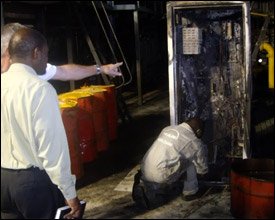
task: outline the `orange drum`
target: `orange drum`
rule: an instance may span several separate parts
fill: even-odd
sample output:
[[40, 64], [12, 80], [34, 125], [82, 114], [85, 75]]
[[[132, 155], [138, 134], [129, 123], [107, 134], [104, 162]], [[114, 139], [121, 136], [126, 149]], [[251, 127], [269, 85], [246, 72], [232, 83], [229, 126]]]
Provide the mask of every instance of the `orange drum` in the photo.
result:
[[75, 101], [70, 100], [72, 101], [67, 100], [69, 101], [59, 101], [59, 105], [61, 112], [62, 119], [64, 126], [67, 138], [69, 149], [71, 164], [71, 173], [75, 175], [77, 179], [81, 178], [84, 174], [83, 164], [81, 160], [81, 155], [79, 149], [79, 141], [77, 133], [75, 132], [77, 129], [77, 113], [78, 115], [77, 102]]
[[77, 92], [72, 92], [68, 93], [65, 93], [61, 95], [60, 94], [60, 99], [67, 99], [65, 100], [72, 99], [78, 102], [78, 113], [77, 115], [78, 123], [76, 131], [78, 135], [79, 139], [79, 147], [81, 155], [82, 161], [84, 163], [90, 162], [96, 159], [97, 155], [97, 150], [95, 144], [96, 139], [95, 138], [95, 132], [93, 123], [92, 112], [91, 114], [92, 98], [93, 98], [91, 93]]
[[274, 219], [274, 160], [261, 158], [257, 159], [253, 158], [254, 159], [249, 159], [237, 160], [232, 163], [230, 177], [231, 199], [231, 211], [232, 215], [236, 218], [247, 219]]
[[108, 124], [106, 107], [107, 91], [103, 89], [92, 89], [89, 87], [85, 87], [87, 88], [82, 88], [74, 91], [79, 92], [79, 91], [86, 92], [91, 92], [93, 95], [93, 100], [91, 109], [94, 127], [95, 132], [96, 146], [97, 151], [103, 151], [107, 150], [109, 145], [108, 128]]
[[115, 86], [113, 85], [98, 85], [94, 86], [91, 86], [89, 87], [95, 90], [98, 89], [104, 89], [108, 92], [106, 93], [107, 97], [106, 102], [106, 106], [108, 125], [108, 133], [109, 139], [110, 141], [115, 140], [117, 139], [117, 135], [118, 117], [117, 108], [116, 97], [116, 93]]

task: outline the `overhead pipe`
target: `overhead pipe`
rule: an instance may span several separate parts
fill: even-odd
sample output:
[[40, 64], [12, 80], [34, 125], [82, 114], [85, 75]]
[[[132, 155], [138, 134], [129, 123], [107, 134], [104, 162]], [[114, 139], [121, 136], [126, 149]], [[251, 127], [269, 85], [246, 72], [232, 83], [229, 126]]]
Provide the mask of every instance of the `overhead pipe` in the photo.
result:
[[260, 50], [263, 51], [261, 50], [265, 50], [267, 51], [267, 55], [266, 55], [268, 59], [268, 87], [272, 89], [274, 89], [274, 50], [272, 46], [268, 43], [265, 42], [260, 45]]

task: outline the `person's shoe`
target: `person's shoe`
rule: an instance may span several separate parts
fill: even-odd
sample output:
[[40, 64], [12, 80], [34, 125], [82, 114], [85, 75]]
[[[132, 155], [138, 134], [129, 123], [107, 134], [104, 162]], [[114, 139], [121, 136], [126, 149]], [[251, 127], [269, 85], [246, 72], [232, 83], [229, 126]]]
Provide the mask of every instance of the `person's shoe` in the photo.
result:
[[194, 194], [190, 195], [182, 195], [182, 199], [186, 201], [190, 201], [200, 198], [206, 193], [207, 189], [204, 187], [200, 188], [199, 188], [198, 192]]
[[205, 173], [207, 174], [197, 174], [197, 179], [200, 180], [208, 180], [209, 178], [209, 173]]
[[143, 186], [139, 185], [135, 185], [137, 186], [133, 187], [132, 197], [135, 202], [140, 206], [144, 208], [149, 209], [150, 207], [149, 208], [149, 203], [148, 199], [145, 194], [145, 190], [144, 190]]

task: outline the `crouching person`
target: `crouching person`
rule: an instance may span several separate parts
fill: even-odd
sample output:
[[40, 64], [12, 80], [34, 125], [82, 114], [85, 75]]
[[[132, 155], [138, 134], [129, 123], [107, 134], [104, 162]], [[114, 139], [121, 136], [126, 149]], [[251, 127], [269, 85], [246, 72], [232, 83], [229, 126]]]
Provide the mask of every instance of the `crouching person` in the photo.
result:
[[183, 199], [188, 201], [197, 198], [202, 195], [202, 192], [198, 186], [197, 174], [203, 175], [208, 172], [207, 155], [207, 148], [201, 140], [203, 133], [203, 122], [197, 118], [193, 118], [185, 122], [175, 126], [169, 126], [163, 129], [158, 137], [147, 152], [144, 157], [141, 164], [141, 168], [135, 176], [135, 179], [132, 192], [132, 197], [136, 204], [145, 208], [150, 209], [155, 208], [167, 202], [173, 197], [182, 193]]

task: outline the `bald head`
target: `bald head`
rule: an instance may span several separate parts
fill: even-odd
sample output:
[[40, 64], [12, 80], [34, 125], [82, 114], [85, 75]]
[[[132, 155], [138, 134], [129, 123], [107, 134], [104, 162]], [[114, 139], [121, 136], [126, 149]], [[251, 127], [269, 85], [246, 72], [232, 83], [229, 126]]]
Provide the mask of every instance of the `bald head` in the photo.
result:
[[47, 54], [48, 50], [47, 46], [47, 42], [44, 36], [39, 32], [33, 29], [27, 28], [21, 28], [13, 35], [10, 41], [8, 49], [9, 55], [10, 55], [11, 63], [22, 63], [30, 66], [34, 68], [38, 74], [44, 74], [45, 70], [40, 69], [42, 68], [46, 68], [47, 60]]

